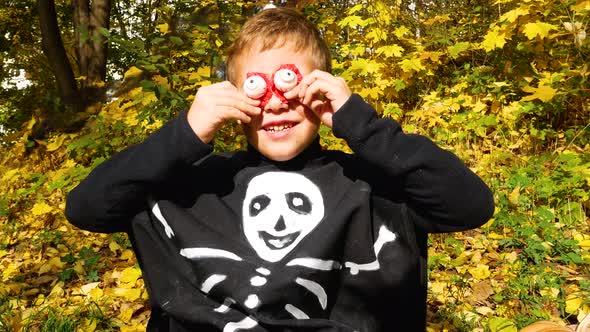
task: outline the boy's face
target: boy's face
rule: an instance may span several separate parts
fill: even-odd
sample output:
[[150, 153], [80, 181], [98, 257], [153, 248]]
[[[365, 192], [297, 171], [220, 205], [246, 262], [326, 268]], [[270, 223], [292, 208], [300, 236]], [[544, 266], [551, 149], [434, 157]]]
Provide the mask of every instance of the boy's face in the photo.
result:
[[[260, 116], [253, 117], [249, 124], [244, 125], [244, 129], [248, 142], [264, 156], [274, 161], [286, 161], [295, 157], [309, 146], [314, 140], [317, 135], [320, 121], [316, 115], [308, 108], [303, 105], [297, 100], [290, 100], [284, 104], [279, 97], [273, 94], [269, 101], [264, 106]], [[261, 52], [251, 51], [240, 55], [236, 62], [237, 86], [241, 90], [248, 73], [263, 73], [270, 77], [284, 64], [294, 64], [298, 69], [301, 75], [305, 76], [315, 69], [312, 57], [307, 51], [295, 52], [292, 46], [287, 43], [283, 47], [275, 48]]]

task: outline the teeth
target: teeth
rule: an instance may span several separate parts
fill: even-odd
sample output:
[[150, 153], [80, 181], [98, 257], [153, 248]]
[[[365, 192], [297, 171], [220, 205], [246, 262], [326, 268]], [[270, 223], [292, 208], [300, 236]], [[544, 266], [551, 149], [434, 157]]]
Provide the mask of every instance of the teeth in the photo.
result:
[[292, 125], [280, 125], [276, 126], [273, 126], [264, 128], [268, 131], [274, 132], [278, 131], [282, 131], [284, 130], [292, 127]]

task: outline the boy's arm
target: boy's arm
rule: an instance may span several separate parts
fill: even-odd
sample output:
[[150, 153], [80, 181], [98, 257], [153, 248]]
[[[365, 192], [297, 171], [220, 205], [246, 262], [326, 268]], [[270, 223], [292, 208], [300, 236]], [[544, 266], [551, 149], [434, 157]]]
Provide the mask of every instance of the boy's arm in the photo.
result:
[[399, 123], [391, 119], [379, 118], [375, 110], [358, 95], [352, 95], [345, 81], [326, 72], [315, 71], [303, 78], [297, 90], [284, 95], [289, 98], [297, 98], [315, 112], [323, 123], [331, 127], [336, 136], [345, 139], [355, 154], [371, 164], [380, 168], [396, 182], [402, 184], [402, 189], [407, 199], [410, 217], [421, 227], [429, 232], [442, 232], [459, 231], [480, 226], [492, 216], [494, 208], [493, 195], [484, 182], [468, 168], [453, 154], [440, 148], [426, 137], [418, 135], [408, 135], [403, 132]]
[[335, 136], [345, 139], [353, 151], [364, 160], [385, 170], [388, 175], [400, 179], [408, 202], [410, 217], [428, 232], [444, 232], [459, 231], [478, 227], [487, 221], [493, 214], [494, 206], [492, 193], [483, 181], [468, 168], [453, 154], [440, 148], [428, 138], [420, 135], [408, 135], [403, 132], [399, 123], [391, 119], [379, 118], [375, 110], [357, 95], [352, 95], [349, 99], [333, 116], [333, 129]]
[[99, 232], [108, 232], [127, 231], [132, 217], [146, 208], [148, 197], [169, 188], [182, 179], [193, 163], [207, 156], [213, 150], [209, 143], [218, 129], [226, 122], [233, 119], [249, 123], [250, 117], [260, 113], [260, 109], [256, 106], [260, 102], [245, 97], [228, 81], [201, 88], [198, 92], [188, 113], [184, 112], [170, 121], [140, 144], [125, 149], [100, 165], [68, 195], [66, 206], [66, 216], [71, 223], [83, 229]]
[[140, 144], [129, 147], [115, 155], [95, 168], [88, 177], [69, 193], [66, 204], [66, 217], [73, 224], [83, 229], [99, 232], [108, 232], [127, 231], [131, 218], [139, 212], [146, 209], [148, 196], [155, 194], [164, 188], [170, 181], [193, 163], [212, 152], [212, 147], [199, 140], [191, 129], [187, 120], [187, 113], [183, 111], [180, 115], [170, 121]]

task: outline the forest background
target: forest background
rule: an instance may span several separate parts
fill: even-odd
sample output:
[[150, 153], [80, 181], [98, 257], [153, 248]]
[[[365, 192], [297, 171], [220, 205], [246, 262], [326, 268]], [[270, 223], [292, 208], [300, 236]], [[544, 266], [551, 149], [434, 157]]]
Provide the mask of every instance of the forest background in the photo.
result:
[[[375, 106], [382, 116], [400, 120], [406, 132], [424, 134], [458, 155], [493, 188], [497, 207], [493, 219], [476, 231], [430, 236], [428, 313], [429, 331], [514, 331], [536, 320], [553, 320], [563, 325], [575, 324], [590, 312], [590, 117], [589, 46], [590, 0], [394, 0], [370, 1], [344, 0], [340, 1], [288, 1], [282, 5], [297, 7], [320, 28], [332, 51], [334, 74], [345, 78], [353, 90]], [[0, 140], [0, 331], [65, 331], [144, 330], [150, 311], [141, 273], [125, 234], [102, 235], [82, 231], [68, 224], [63, 215], [65, 196], [88, 172], [114, 153], [141, 140], [190, 104], [198, 88], [223, 79], [225, 51], [242, 23], [265, 4], [253, 1], [113, 0], [0, 0]], [[244, 149], [245, 143], [237, 125], [227, 125], [213, 142], [217, 151]], [[335, 138], [327, 127], [321, 129], [323, 147], [348, 151], [346, 144]]]

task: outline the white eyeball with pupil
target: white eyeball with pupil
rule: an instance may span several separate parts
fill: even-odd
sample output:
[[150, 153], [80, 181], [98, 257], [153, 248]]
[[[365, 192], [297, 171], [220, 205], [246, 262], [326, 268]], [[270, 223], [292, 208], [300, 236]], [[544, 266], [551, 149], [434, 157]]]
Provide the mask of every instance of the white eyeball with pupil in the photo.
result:
[[289, 69], [281, 69], [275, 73], [274, 78], [274, 83], [277, 89], [284, 92], [288, 91], [292, 89], [296, 86], [298, 82], [298, 78], [295, 72]]
[[260, 76], [253, 76], [246, 78], [243, 85], [243, 89], [247, 96], [253, 99], [257, 99], [261, 97], [266, 93], [267, 85], [265, 80]]

